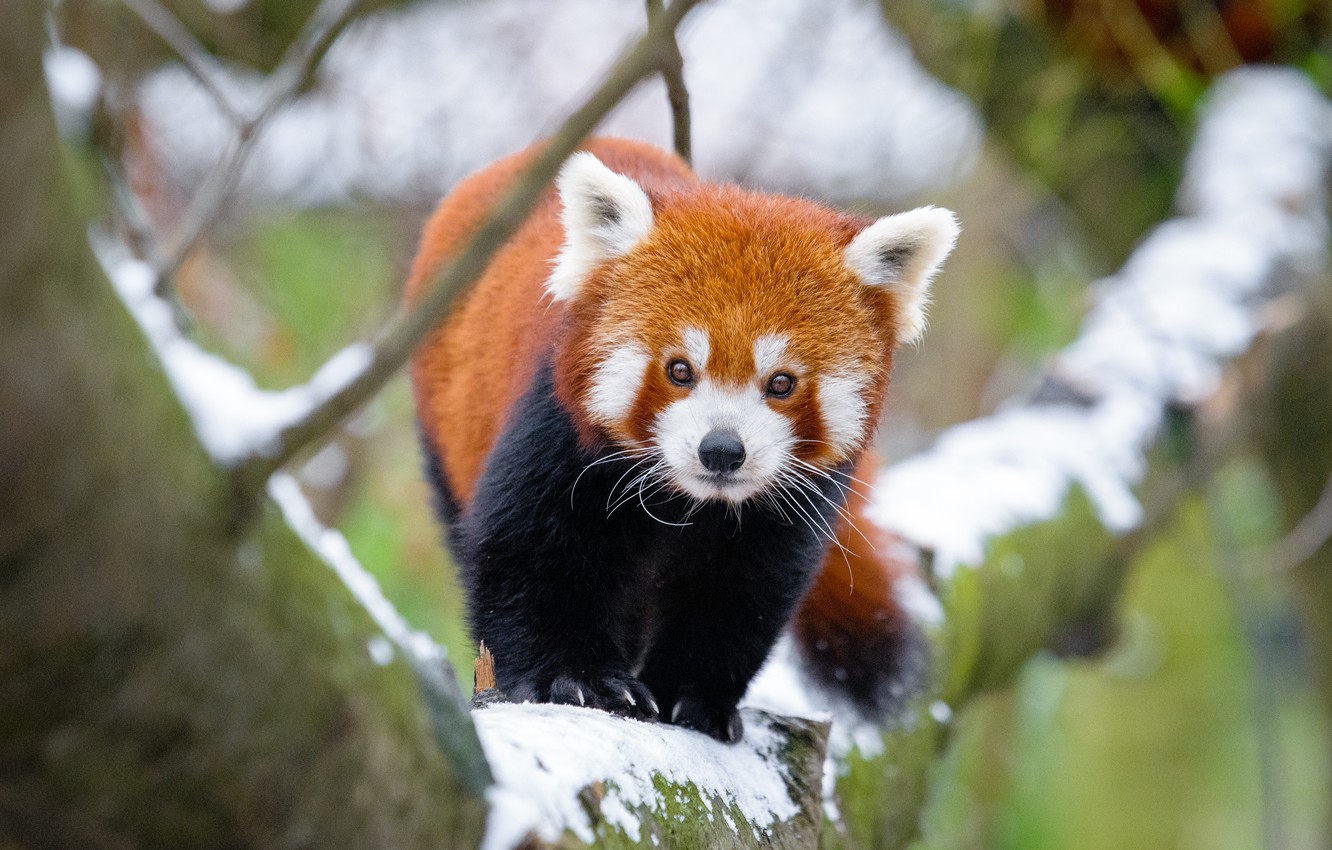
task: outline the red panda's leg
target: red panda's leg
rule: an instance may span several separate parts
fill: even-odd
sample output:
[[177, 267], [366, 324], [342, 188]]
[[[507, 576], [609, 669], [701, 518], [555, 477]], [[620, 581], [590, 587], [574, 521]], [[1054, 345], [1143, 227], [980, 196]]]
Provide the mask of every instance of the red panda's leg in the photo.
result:
[[643, 594], [644, 572], [634, 568], [633, 538], [606, 522], [605, 510], [589, 503], [593, 490], [572, 487], [590, 459], [579, 447], [572, 423], [554, 399], [547, 370], [519, 404], [489, 458], [475, 494], [453, 536], [468, 595], [473, 632], [494, 654], [497, 685], [513, 701], [539, 701], [587, 705], [639, 717], [653, 718], [658, 713], [653, 695], [630, 672], [629, 656], [636, 651], [624, 627], [638, 616]]
[[793, 613], [819, 566], [826, 542], [826, 528], [831, 530], [841, 496], [840, 485], [831, 478], [817, 481], [823, 495], [793, 492], [809, 522], [798, 521], [753, 503], [742, 506], [738, 520], [732, 508], [714, 503], [693, 514], [691, 526], [680, 530], [674, 550], [659, 576], [660, 621], [640, 677], [659, 698], [664, 719], [730, 742], [738, 740], [743, 730], [736, 706]]

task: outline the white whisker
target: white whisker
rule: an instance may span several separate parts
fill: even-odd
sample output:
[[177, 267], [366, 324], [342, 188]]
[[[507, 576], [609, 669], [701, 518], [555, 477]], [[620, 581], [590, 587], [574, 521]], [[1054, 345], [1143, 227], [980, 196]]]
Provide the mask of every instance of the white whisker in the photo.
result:
[[[624, 480], [633, 473], [646, 461], [652, 460], [655, 456], [655, 452], [649, 452], [644, 457], [637, 460], [627, 468], [609, 489], [606, 507], [608, 511], [608, 516], [611, 509], [611, 503], [614, 498], [614, 494]], [[628, 486], [632, 487], [632, 483]]]
[[584, 475], [595, 466], [635, 456], [650, 456], [651, 451], [638, 448], [630, 448], [599, 458], [586, 465], [580, 472], [570, 490], [570, 506], [574, 507], [574, 496], [578, 485]]

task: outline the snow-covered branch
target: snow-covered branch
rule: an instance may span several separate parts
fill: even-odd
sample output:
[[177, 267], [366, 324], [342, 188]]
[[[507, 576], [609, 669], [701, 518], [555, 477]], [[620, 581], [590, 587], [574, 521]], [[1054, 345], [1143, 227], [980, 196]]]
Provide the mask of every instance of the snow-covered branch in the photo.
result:
[[945, 580], [957, 566], [981, 564], [988, 542], [1024, 526], [1056, 517], [1074, 484], [1085, 490], [1106, 530], [1121, 534], [1139, 523], [1143, 514], [1134, 490], [1146, 471], [1147, 457], [1169, 406], [1196, 404], [1214, 391], [1226, 362], [1245, 350], [1260, 327], [1262, 304], [1286, 284], [1289, 272], [1308, 271], [1322, 262], [1327, 236], [1326, 199], [1322, 191], [1332, 143], [1332, 110], [1307, 79], [1293, 70], [1251, 68], [1235, 72], [1217, 82], [1189, 159], [1180, 196], [1181, 215], [1163, 223], [1147, 236], [1118, 274], [1098, 283], [1095, 302], [1077, 339], [1055, 358], [1041, 390], [991, 416], [947, 430], [929, 451], [889, 468], [880, 481], [875, 518], [908, 541], [933, 552], [936, 575]]

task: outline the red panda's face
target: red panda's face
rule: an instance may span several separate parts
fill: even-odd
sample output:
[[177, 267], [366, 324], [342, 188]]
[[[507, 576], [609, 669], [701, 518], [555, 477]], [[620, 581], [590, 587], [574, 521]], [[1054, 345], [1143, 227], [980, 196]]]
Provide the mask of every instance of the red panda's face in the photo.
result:
[[855, 457], [869, 442], [885, 392], [893, 349], [919, 334], [927, 282], [949, 249], [957, 229], [950, 212], [926, 209], [869, 223], [809, 203], [710, 185], [655, 198], [655, 205], [635, 182], [608, 170], [588, 153], [571, 160], [560, 180], [567, 240], [547, 288], [556, 299], [567, 301], [570, 327], [556, 365], [557, 377], [577, 415], [608, 436], [652, 478], [694, 498], [742, 502], [781, 487], [800, 487], [801, 481]]

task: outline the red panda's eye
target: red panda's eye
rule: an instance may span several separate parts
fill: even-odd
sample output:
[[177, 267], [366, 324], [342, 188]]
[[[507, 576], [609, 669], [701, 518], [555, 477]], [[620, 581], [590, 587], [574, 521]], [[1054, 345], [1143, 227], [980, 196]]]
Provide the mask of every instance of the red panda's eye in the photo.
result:
[[794, 377], [786, 373], [778, 373], [769, 380], [767, 390], [768, 394], [774, 397], [783, 398], [789, 395], [793, 390], [795, 385], [795, 381]]
[[692, 369], [686, 361], [678, 359], [671, 361], [668, 365], [668, 374], [671, 381], [677, 385], [684, 386], [692, 385], [693, 380]]

